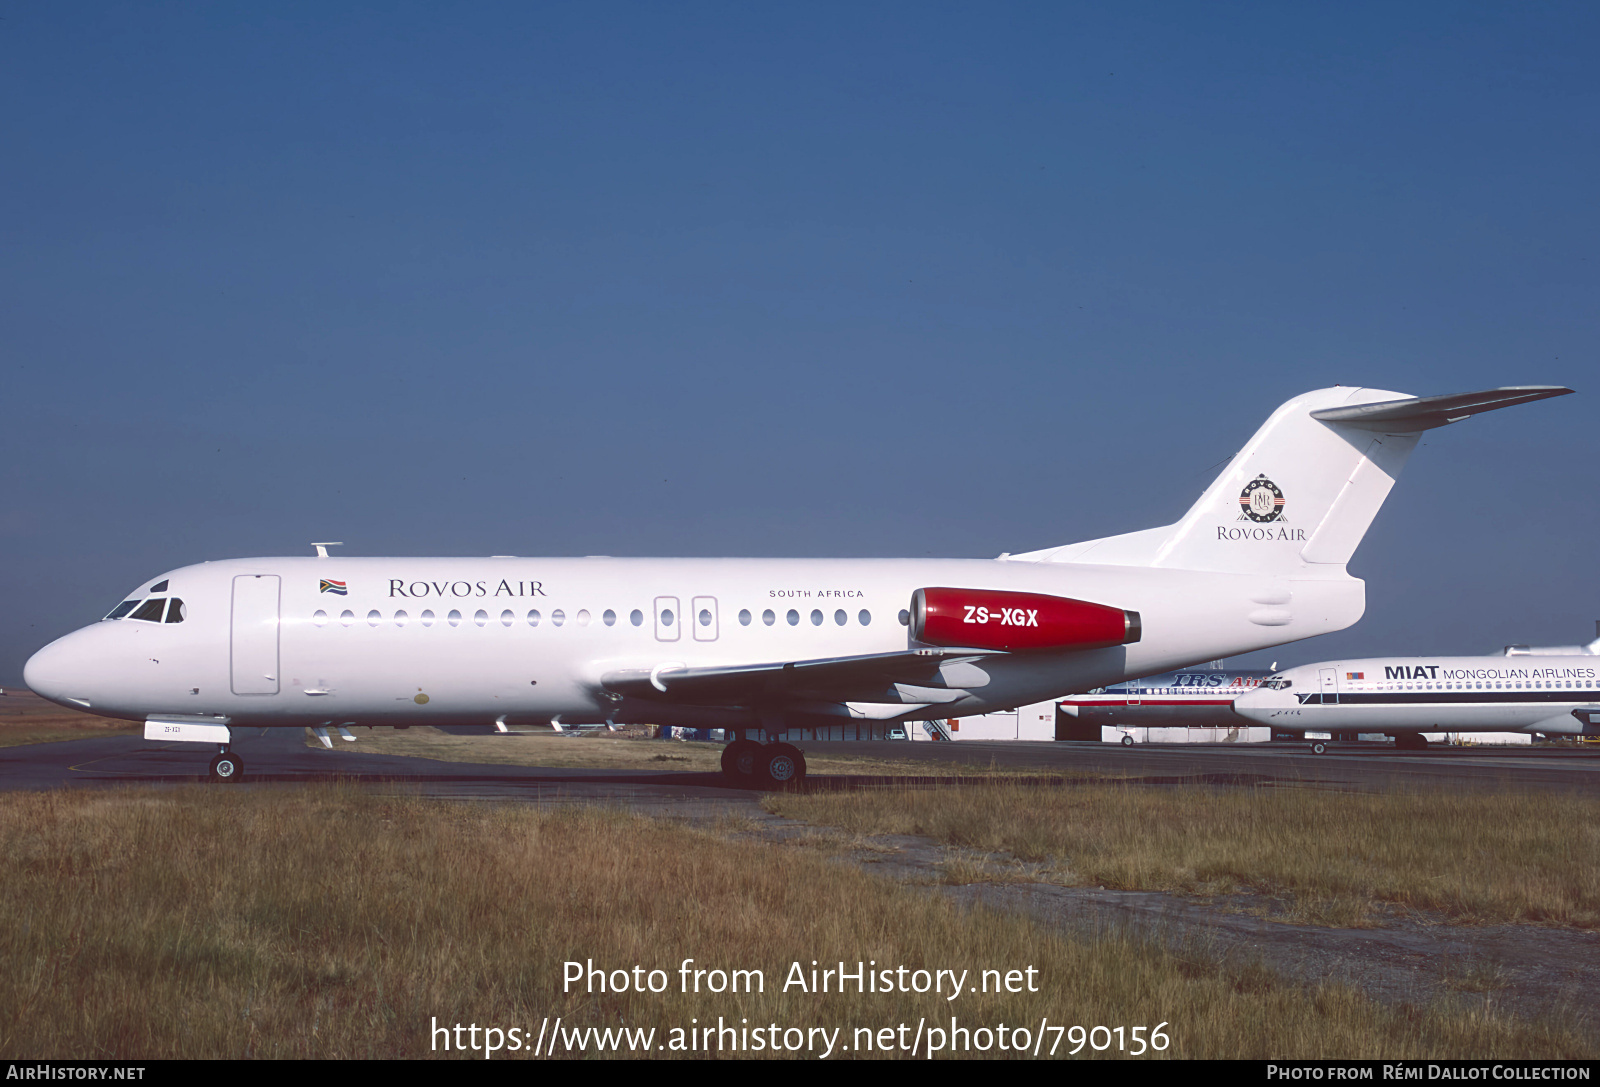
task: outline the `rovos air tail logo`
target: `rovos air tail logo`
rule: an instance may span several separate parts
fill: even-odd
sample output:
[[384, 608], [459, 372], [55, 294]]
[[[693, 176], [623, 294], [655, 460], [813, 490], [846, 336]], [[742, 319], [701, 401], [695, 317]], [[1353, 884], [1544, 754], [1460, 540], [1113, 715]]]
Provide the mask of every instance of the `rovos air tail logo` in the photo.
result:
[[1285, 500], [1283, 493], [1275, 483], [1262, 474], [1247, 484], [1240, 494], [1241, 513], [1238, 520], [1249, 520], [1260, 523], [1277, 521], [1287, 524], [1287, 520], [1283, 515]]

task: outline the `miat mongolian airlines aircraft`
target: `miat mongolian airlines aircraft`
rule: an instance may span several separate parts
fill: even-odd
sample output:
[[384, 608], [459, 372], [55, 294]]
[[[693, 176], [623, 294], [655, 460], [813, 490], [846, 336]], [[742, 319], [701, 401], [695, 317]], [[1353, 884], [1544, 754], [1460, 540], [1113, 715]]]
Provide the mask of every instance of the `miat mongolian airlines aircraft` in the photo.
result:
[[[1233, 711], [1255, 722], [1271, 726], [1275, 732], [1386, 733], [1402, 748], [1426, 747], [1424, 732], [1520, 732], [1573, 736], [1600, 736], [1600, 639], [1586, 645], [1546, 647], [1507, 646], [1500, 655], [1485, 657], [1399, 657], [1323, 662], [1286, 670], [1269, 677], [1262, 685], [1234, 701]], [[1320, 755], [1327, 750], [1326, 742], [1314, 742], [1311, 749]]]
[[1364, 586], [1345, 567], [1423, 431], [1494, 409], [1571, 392], [1543, 385], [1419, 399], [1381, 390], [1336, 387], [1300, 395], [1277, 409], [1180, 521], [1173, 525], [991, 560], [370, 558], [313, 556], [215, 561], [164, 572], [129, 595], [103, 620], [47, 644], [25, 665], [26, 684], [49, 700], [144, 723], [146, 738], [217, 744], [212, 777], [235, 781], [243, 768], [228, 746], [233, 728], [455, 725], [515, 721], [685, 724], [731, 731], [721, 765], [730, 776], [780, 785], [804, 777], [804, 755], [782, 737], [787, 730], [840, 720], [882, 723], [980, 714], [1346, 628], [1365, 611]]

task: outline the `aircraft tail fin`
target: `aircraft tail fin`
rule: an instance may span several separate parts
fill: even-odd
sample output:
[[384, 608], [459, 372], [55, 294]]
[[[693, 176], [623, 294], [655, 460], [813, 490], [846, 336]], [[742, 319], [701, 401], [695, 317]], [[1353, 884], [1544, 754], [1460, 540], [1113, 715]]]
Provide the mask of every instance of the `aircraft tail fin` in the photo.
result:
[[1301, 394], [1276, 410], [1177, 524], [1010, 558], [1017, 560], [1127, 565], [1274, 575], [1306, 574], [1343, 568], [1366, 533], [1423, 431], [1498, 408], [1571, 393], [1569, 388], [1530, 385], [1435, 397], [1411, 397], [1383, 390], [1338, 387]]

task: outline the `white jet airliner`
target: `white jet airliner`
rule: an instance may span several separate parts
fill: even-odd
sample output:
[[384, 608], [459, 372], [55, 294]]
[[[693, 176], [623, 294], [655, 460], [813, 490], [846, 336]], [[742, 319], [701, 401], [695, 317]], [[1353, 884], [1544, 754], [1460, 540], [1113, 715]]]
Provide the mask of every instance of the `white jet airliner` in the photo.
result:
[[804, 757], [780, 733], [820, 722], [888, 722], [980, 714], [1342, 629], [1364, 613], [1364, 586], [1345, 567], [1423, 431], [1490, 410], [1572, 391], [1541, 385], [1420, 399], [1382, 390], [1334, 387], [1301, 395], [1278, 408], [1177, 524], [993, 560], [913, 560], [386, 558], [294, 557], [216, 561], [165, 572], [130, 594], [104, 620], [53, 641], [28, 660], [24, 680], [42, 696], [95, 713], [145, 722], [146, 738], [215, 743], [212, 777], [236, 781], [242, 765], [228, 747], [232, 728], [387, 726], [513, 722], [689, 724], [732, 731], [722, 764], [729, 776], [781, 784], [804, 777]]
[[[1235, 700], [1233, 711], [1279, 732], [1384, 733], [1393, 737], [1398, 748], [1420, 749], [1428, 744], [1423, 732], [1522, 732], [1564, 736], [1600, 736], [1600, 639], [1583, 646], [1534, 647], [1509, 645], [1498, 657], [1397, 657], [1323, 662], [1286, 670], [1269, 677], [1263, 685]], [[1313, 752], [1326, 753], [1326, 742], [1313, 742]]]
[[[1069, 696], [1056, 702], [1059, 710], [1077, 721], [1058, 733], [1057, 739], [1101, 741], [1104, 735], [1127, 746], [1142, 742], [1208, 741], [1219, 727], [1236, 735], [1241, 727], [1249, 728], [1231, 709], [1235, 700], [1273, 675], [1266, 670], [1187, 669], [1156, 676], [1143, 677]], [[1103, 735], [1104, 727], [1115, 731]], [[1189, 730], [1206, 730], [1191, 734]]]

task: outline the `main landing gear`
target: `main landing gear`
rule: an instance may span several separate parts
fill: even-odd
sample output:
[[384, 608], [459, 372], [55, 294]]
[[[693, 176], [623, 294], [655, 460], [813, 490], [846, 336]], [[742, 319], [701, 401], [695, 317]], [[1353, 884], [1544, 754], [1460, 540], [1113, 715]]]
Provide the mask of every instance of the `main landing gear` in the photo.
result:
[[210, 765], [210, 780], [214, 783], [235, 783], [240, 780], [243, 770], [242, 760], [224, 747], [221, 752], [213, 759]]
[[739, 737], [725, 747], [721, 757], [721, 764], [724, 774], [742, 784], [753, 784], [760, 788], [782, 788], [796, 786], [803, 782], [807, 771], [804, 755], [797, 747], [781, 742], [762, 744]]

